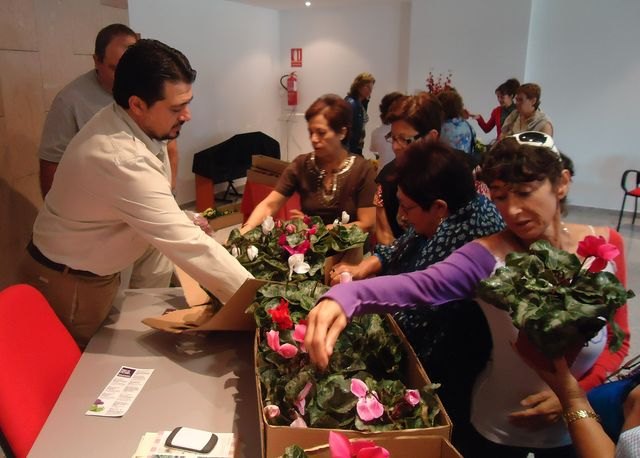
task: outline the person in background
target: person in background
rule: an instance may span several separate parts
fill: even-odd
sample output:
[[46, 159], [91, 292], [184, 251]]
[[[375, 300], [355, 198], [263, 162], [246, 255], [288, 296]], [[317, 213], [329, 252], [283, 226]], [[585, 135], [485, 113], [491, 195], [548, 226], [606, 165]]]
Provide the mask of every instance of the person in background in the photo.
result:
[[391, 92], [383, 97], [379, 106], [380, 118], [383, 124], [372, 131], [371, 138], [370, 151], [375, 154], [379, 162], [379, 168], [382, 168], [395, 158], [392, 146], [385, 138], [391, 129], [390, 124], [386, 119], [386, 117], [391, 106], [394, 102], [403, 96], [403, 94], [399, 92]]
[[[444, 307], [453, 300], [474, 299], [477, 283], [490, 277], [504, 262], [505, 257], [511, 252], [524, 252], [535, 241], [546, 240], [554, 246], [576, 254], [578, 243], [588, 235], [602, 236], [618, 247], [620, 254], [605, 267], [610, 271], [621, 271], [615, 266], [624, 265], [624, 251], [622, 237], [614, 229], [563, 222], [562, 215], [571, 180], [571, 172], [549, 136], [535, 131], [503, 139], [489, 152], [482, 166], [482, 178], [490, 187], [494, 203], [505, 221], [506, 230], [468, 243], [444, 260], [424, 270], [390, 277], [381, 277], [333, 286], [309, 313], [305, 344], [312, 361], [321, 368], [326, 367], [337, 338], [351, 316], [366, 313], [384, 313], [402, 311], [418, 307]], [[484, 301], [477, 299], [489, 324], [493, 343], [490, 362], [476, 380], [472, 394], [471, 422], [475, 431], [465, 456], [523, 458], [532, 452], [538, 457], [561, 457], [574, 456], [567, 427], [558, 421], [562, 412], [559, 400], [536, 373], [513, 351], [509, 342], [516, 341], [517, 331], [508, 313]], [[603, 351], [609, 333], [605, 328], [582, 349], [571, 369], [578, 378], [588, 375], [588, 369], [606, 360], [610, 372], [617, 368], [628, 352], [629, 344], [627, 305], [617, 309], [614, 318], [626, 335], [622, 346], [614, 356]], [[476, 342], [466, 341], [472, 347]]]
[[502, 127], [501, 138], [522, 132], [531, 131], [536, 131], [545, 133], [549, 135], [553, 135], [553, 127], [551, 121], [548, 117], [540, 108], [540, 104], [541, 90], [540, 86], [534, 83], [527, 83], [520, 86], [516, 91], [516, 95], [515, 100], [516, 110], [509, 114], [505, 120]]
[[343, 141], [344, 144], [348, 151], [354, 154], [362, 155], [363, 153], [365, 134], [365, 125], [368, 121], [367, 107], [373, 90], [375, 82], [374, 76], [370, 73], [364, 72], [356, 76], [345, 99], [351, 107], [352, 113], [351, 127], [348, 134]]
[[[398, 197], [400, 202], [400, 213], [410, 225], [406, 232], [390, 245], [376, 245], [373, 255], [365, 258], [359, 265], [337, 264], [332, 273], [332, 284], [338, 284], [342, 272], [349, 272], [354, 280], [380, 275], [393, 275], [421, 270], [449, 256], [454, 250], [475, 239], [498, 232], [504, 228], [502, 218], [493, 204], [487, 198], [476, 193], [471, 169], [465, 154], [451, 148], [442, 141], [416, 141], [407, 148], [397, 166]], [[470, 417], [471, 391], [476, 377], [486, 364], [491, 347], [491, 339], [486, 321], [477, 303], [471, 300], [451, 302], [447, 307], [399, 312], [394, 316], [433, 382], [442, 384], [438, 392], [454, 424], [452, 443], [461, 451], [465, 449], [466, 438], [471, 432]]]
[[616, 445], [600, 423], [601, 419], [592, 407], [580, 384], [573, 375], [564, 357], [552, 360], [553, 371], [538, 367], [524, 356], [521, 357], [529, 364], [553, 391], [560, 401], [563, 411], [563, 416], [572, 439], [575, 450], [580, 458], [637, 458], [640, 454], [640, 385], [631, 386], [623, 398], [606, 406], [610, 410], [620, 411], [621, 419], [621, 431]]
[[390, 132], [384, 137], [391, 145], [396, 157], [380, 171], [376, 179], [378, 185], [374, 202], [376, 209], [376, 228], [375, 235], [377, 244], [389, 245], [404, 233], [404, 229], [398, 220], [399, 203], [397, 196], [397, 184], [395, 179], [397, 160], [400, 159], [408, 146], [419, 139], [429, 139], [434, 140], [439, 137], [442, 121], [442, 108], [436, 96], [425, 92], [421, 92], [415, 95], [399, 97], [392, 105], [386, 117], [391, 126]]
[[[46, 118], [39, 147], [40, 181], [43, 200], [51, 188], [58, 166], [70, 141], [85, 124], [101, 109], [114, 102], [112, 93], [116, 67], [125, 50], [137, 41], [137, 34], [126, 25], [115, 23], [101, 29], [96, 36], [93, 59], [95, 68], [78, 77], [62, 89], [55, 97]], [[152, 247], [134, 262], [129, 283], [129, 288], [149, 288], [169, 286], [173, 271], [173, 264], [165, 257]], [[176, 140], [168, 142], [167, 149], [170, 165], [169, 172], [172, 188], [175, 189], [178, 155]]]
[[515, 108], [513, 101], [517, 90], [520, 85], [519, 81], [515, 78], [510, 78], [501, 84], [496, 88], [495, 92], [499, 105], [492, 110], [489, 120], [485, 121], [481, 114], [469, 114], [469, 116], [476, 120], [481, 129], [488, 134], [495, 126], [496, 130], [496, 140], [500, 137], [502, 130], [502, 126], [506, 118]]
[[72, 139], [56, 172], [56, 177], [34, 224], [32, 238], [20, 269], [21, 281], [39, 289], [82, 349], [107, 317], [119, 285], [120, 272], [135, 261], [152, 245], [224, 303], [229, 299], [251, 274], [224, 248], [195, 225], [178, 206], [172, 194], [168, 176], [169, 163], [164, 149], [166, 140], [176, 138], [185, 122], [191, 119], [189, 105], [193, 97], [192, 87], [196, 74], [184, 54], [156, 40], [143, 39], [128, 48], [117, 65], [113, 88], [115, 102], [100, 110]]
[[329, 94], [321, 97], [312, 103], [305, 113], [313, 151], [299, 156], [285, 169], [274, 189], [264, 200], [257, 205], [241, 229], [241, 233], [245, 233], [262, 223], [266, 217], [275, 215], [295, 192], [299, 192], [302, 209], [294, 216], [301, 217], [305, 215], [321, 217], [325, 224], [332, 224], [335, 219], [341, 219], [342, 212], [346, 211], [350, 218], [350, 224], [358, 225], [364, 232], [373, 231], [375, 223], [375, 209], [373, 199], [375, 192], [374, 171], [370, 162], [359, 155], [348, 153], [342, 142], [349, 134], [352, 118], [350, 105], [337, 95]]
[[462, 98], [456, 89], [449, 89], [438, 93], [437, 97], [441, 104], [444, 115], [444, 119], [441, 130], [441, 139], [455, 149], [465, 152], [473, 157], [475, 149], [475, 141], [476, 137], [474, 129], [463, 117], [464, 106]]

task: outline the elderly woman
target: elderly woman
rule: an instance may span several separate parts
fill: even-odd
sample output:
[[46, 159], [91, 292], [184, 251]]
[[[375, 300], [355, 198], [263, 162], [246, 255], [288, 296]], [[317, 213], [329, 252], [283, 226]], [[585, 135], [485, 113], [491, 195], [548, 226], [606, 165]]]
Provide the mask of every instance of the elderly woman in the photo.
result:
[[469, 116], [476, 120], [481, 129], [488, 134], [495, 126], [496, 130], [496, 139], [500, 138], [504, 121], [515, 108], [513, 101], [520, 84], [518, 80], [514, 78], [510, 78], [496, 88], [495, 92], [499, 105], [492, 110], [489, 120], [485, 121], [481, 114], [470, 114]]
[[[483, 163], [483, 177], [490, 187], [494, 201], [506, 224], [506, 230], [467, 244], [439, 263], [434, 264], [425, 270], [396, 276], [392, 279], [382, 277], [334, 286], [310, 313], [305, 343], [311, 357], [320, 367], [326, 366], [336, 339], [350, 316], [361, 313], [399, 311], [426, 305], [437, 306], [454, 300], [474, 298], [476, 286], [503, 264], [507, 253], [524, 251], [536, 240], [546, 240], [556, 247], [576, 254], [578, 242], [588, 235], [601, 235], [624, 251], [620, 234], [609, 228], [565, 223], [562, 219], [562, 208], [570, 186], [570, 174], [556, 149], [545, 146], [553, 143], [551, 137], [538, 133], [509, 137], [496, 145]], [[565, 424], [558, 421], [561, 411], [560, 402], [544, 382], [512, 349], [509, 342], [515, 341], [517, 332], [507, 312], [478, 299], [488, 321], [493, 341], [490, 361], [476, 381], [472, 395], [471, 420], [476, 433], [469, 456], [490, 457], [526, 457], [529, 452], [546, 457], [572, 456], [571, 441]], [[576, 376], [583, 377], [589, 368], [601, 364], [618, 365], [628, 350], [628, 339], [617, 354], [612, 355], [603, 350], [605, 340], [600, 334], [581, 351], [573, 367]], [[627, 311], [625, 306], [616, 311], [616, 319], [627, 332]], [[625, 262], [620, 254], [607, 268], [617, 271], [616, 264]]]
[[517, 89], [515, 99], [516, 110], [506, 118], [502, 127], [501, 138], [526, 131], [536, 131], [545, 133], [549, 135], [553, 135], [553, 127], [551, 121], [545, 113], [539, 108], [540, 104], [541, 90], [540, 86], [534, 83], [527, 83], [522, 85]]
[[419, 139], [437, 139], [440, 133], [442, 121], [442, 108], [436, 97], [426, 92], [422, 92], [415, 95], [400, 98], [393, 103], [386, 118], [391, 124], [391, 129], [386, 138], [391, 144], [396, 157], [395, 159], [382, 168], [376, 179], [378, 186], [374, 203], [376, 207], [376, 242], [387, 245], [404, 233], [404, 229], [398, 221], [399, 202], [396, 196], [397, 186], [395, 178], [397, 162], [409, 145]]
[[367, 107], [375, 84], [375, 79], [371, 73], [363, 72], [356, 76], [345, 99], [351, 105], [352, 111], [352, 127], [344, 142], [348, 150], [352, 153], [362, 155], [364, 146], [365, 132], [364, 126], [368, 121]]
[[375, 192], [374, 172], [369, 161], [348, 152], [341, 143], [348, 134], [351, 123], [351, 110], [349, 104], [337, 95], [329, 94], [318, 98], [307, 110], [305, 114], [313, 151], [299, 156], [285, 169], [274, 190], [263, 201], [258, 204], [241, 229], [242, 234], [262, 223], [266, 217], [276, 214], [289, 198], [296, 192], [300, 193], [302, 212], [298, 216], [307, 215], [320, 216], [325, 224], [330, 224], [345, 211], [349, 214], [351, 223], [358, 225], [364, 231], [371, 231], [375, 224], [375, 208], [372, 203]]
[[[420, 270], [445, 258], [469, 241], [498, 232], [504, 228], [504, 223], [496, 208], [487, 198], [476, 193], [472, 174], [465, 154], [437, 141], [418, 141], [408, 147], [397, 167], [398, 194], [400, 213], [410, 225], [406, 232], [390, 245], [377, 245], [373, 254], [357, 265], [337, 264], [332, 273], [332, 283], [338, 283], [342, 272], [350, 272], [355, 280], [377, 275], [390, 275]], [[439, 393], [455, 426], [453, 438], [454, 445], [462, 449], [470, 430], [469, 411], [471, 391], [475, 378], [486, 363], [490, 351], [491, 341], [487, 324], [477, 303], [470, 300], [452, 302], [445, 308], [398, 312], [395, 317], [422, 363], [428, 369], [431, 380], [442, 384]], [[470, 349], [467, 344], [470, 340], [475, 343]]]

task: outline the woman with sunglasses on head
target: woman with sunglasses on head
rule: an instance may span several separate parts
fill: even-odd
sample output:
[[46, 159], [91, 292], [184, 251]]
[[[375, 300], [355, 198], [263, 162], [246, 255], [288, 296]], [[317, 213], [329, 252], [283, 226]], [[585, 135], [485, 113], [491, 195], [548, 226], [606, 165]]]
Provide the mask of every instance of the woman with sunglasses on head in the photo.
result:
[[[498, 143], [488, 154], [483, 164], [483, 179], [489, 184], [495, 204], [507, 225], [504, 231], [466, 244], [443, 261], [432, 265], [425, 270], [396, 276], [376, 278], [334, 286], [309, 313], [305, 344], [313, 361], [320, 367], [326, 367], [336, 339], [353, 314], [391, 312], [427, 306], [442, 307], [454, 300], [475, 298], [475, 288], [480, 281], [489, 277], [503, 264], [507, 253], [526, 251], [530, 244], [538, 240], [547, 240], [554, 246], [576, 254], [578, 242], [588, 235], [599, 235], [620, 248], [620, 255], [606, 268], [618, 272], [624, 271], [624, 252], [620, 235], [614, 229], [562, 222], [562, 212], [569, 188], [571, 175], [549, 136], [539, 133], [526, 133], [508, 138]], [[475, 430], [475, 436], [465, 457], [526, 457], [530, 451], [538, 457], [562, 457], [574, 455], [566, 425], [560, 421], [561, 407], [557, 398], [534, 371], [530, 369], [509, 344], [516, 340], [517, 332], [507, 312], [476, 298], [489, 322], [493, 343], [490, 361], [476, 380], [472, 397], [471, 422]], [[606, 327], [581, 351], [571, 369], [578, 378], [592, 377], [592, 371], [611, 371], [620, 363], [628, 351], [628, 332], [627, 309], [625, 305], [616, 312], [616, 321], [627, 334], [621, 350], [612, 355], [606, 348]]]
[[391, 124], [391, 129], [385, 138], [391, 145], [396, 158], [382, 168], [376, 179], [378, 185], [374, 203], [376, 207], [376, 242], [385, 245], [391, 244], [394, 240], [403, 234], [405, 229], [398, 220], [398, 214], [399, 204], [396, 196], [397, 186], [395, 179], [397, 163], [409, 145], [419, 139], [438, 139], [442, 122], [442, 108], [436, 97], [426, 92], [422, 92], [415, 95], [401, 97], [392, 104], [386, 117], [387, 122]]
[[501, 139], [514, 134], [529, 131], [535, 131], [553, 135], [553, 127], [551, 121], [548, 117], [540, 108], [541, 94], [541, 90], [540, 86], [534, 83], [527, 83], [517, 87], [515, 99], [516, 110], [506, 118], [502, 127]]
[[293, 212], [296, 217], [307, 215], [320, 217], [325, 224], [331, 224], [336, 218], [340, 219], [343, 212], [347, 212], [350, 218], [349, 224], [355, 224], [366, 232], [372, 230], [375, 224], [375, 209], [372, 202], [375, 192], [374, 171], [370, 163], [361, 156], [349, 153], [341, 142], [347, 137], [351, 124], [351, 110], [349, 104], [337, 95], [327, 94], [314, 101], [305, 113], [310, 139], [313, 149], [311, 153], [300, 155], [284, 170], [274, 190], [257, 205], [241, 229], [242, 234], [263, 223], [266, 217], [275, 215], [295, 192], [300, 193], [301, 211]]

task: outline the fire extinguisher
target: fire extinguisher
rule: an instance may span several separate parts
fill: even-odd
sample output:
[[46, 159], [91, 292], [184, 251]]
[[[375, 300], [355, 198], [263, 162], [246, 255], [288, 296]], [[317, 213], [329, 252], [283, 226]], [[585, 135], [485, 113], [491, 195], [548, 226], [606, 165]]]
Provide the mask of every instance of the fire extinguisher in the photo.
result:
[[[297, 79], [295, 72], [290, 72], [292, 73], [283, 75], [280, 79], [280, 83], [283, 88], [287, 91], [287, 102], [289, 106], [297, 106], [298, 102]], [[286, 83], [286, 87], [283, 83], [283, 78], [287, 78]]]

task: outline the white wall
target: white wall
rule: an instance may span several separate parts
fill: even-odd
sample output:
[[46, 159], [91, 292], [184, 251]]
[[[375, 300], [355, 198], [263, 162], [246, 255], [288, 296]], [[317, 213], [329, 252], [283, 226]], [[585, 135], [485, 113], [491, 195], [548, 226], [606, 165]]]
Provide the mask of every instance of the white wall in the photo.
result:
[[237, 133], [260, 130], [276, 138], [280, 135], [277, 117], [279, 107], [277, 78], [280, 72], [279, 45], [279, 19], [277, 11], [221, 0], [184, 0], [178, 6], [175, 0], [129, 0], [130, 26], [146, 38], [155, 38], [182, 51], [188, 58], [198, 73], [194, 88], [194, 100], [191, 105], [192, 119], [184, 128], [179, 139], [180, 161], [178, 177], [178, 201], [182, 203], [195, 200], [194, 176], [191, 171], [193, 154], [222, 141]]
[[596, 0], [534, 0], [533, 5], [525, 78], [542, 86], [542, 109], [552, 117], [557, 145], [575, 161], [576, 173], [570, 197], [571, 204], [601, 208], [618, 209], [622, 198], [622, 192], [619, 186], [621, 174], [626, 168], [640, 168], [638, 133], [640, 129], [638, 110], [640, 106], [640, 60], [637, 47], [640, 42], [640, 3], [636, 0], [614, 0], [603, 2]]
[[[281, 115], [283, 156], [291, 160], [299, 154], [311, 151], [303, 113], [316, 98], [327, 93], [334, 93], [345, 96], [354, 77], [361, 72], [370, 72], [377, 79], [368, 111], [370, 121], [366, 126], [367, 138], [365, 142], [365, 152], [369, 147], [369, 134], [380, 124], [378, 105], [382, 96], [391, 91], [406, 91], [408, 56], [408, 28], [410, 7], [409, 3], [384, 4], [372, 1], [365, 5], [336, 7], [300, 9], [281, 12], [280, 29], [281, 33], [280, 48], [282, 75], [296, 69], [299, 78], [299, 103], [294, 115], [286, 112], [285, 91], [281, 91], [284, 116]], [[290, 69], [290, 48], [303, 48], [303, 68]]]
[[[525, 67], [531, 0], [428, 0], [414, 0], [412, 4], [408, 86], [410, 91], [426, 90], [425, 80], [430, 70], [436, 75], [452, 72], [454, 85], [462, 95], [466, 106], [470, 111], [483, 114], [486, 119], [497, 103], [494, 93], [495, 87], [512, 76], [521, 80], [525, 73]], [[495, 130], [483, 138], [489, 140], [495, 138]], [[477, 127], [478, 135], [483, 136], [482, 131]]]

